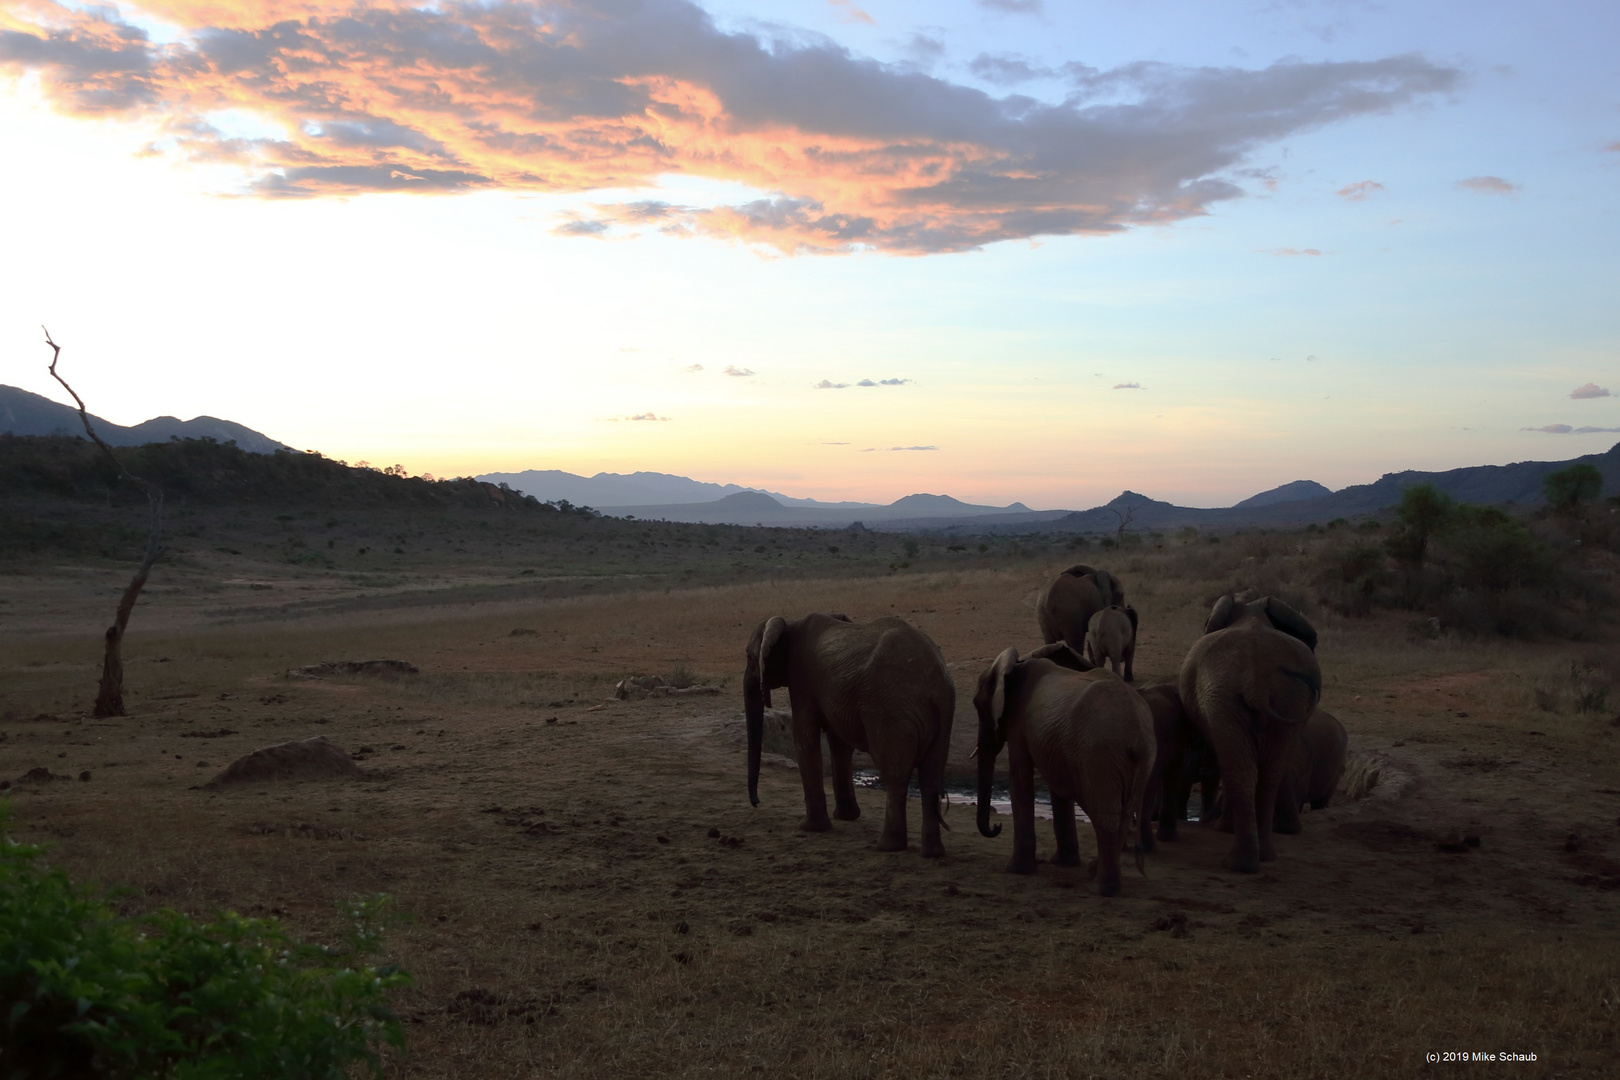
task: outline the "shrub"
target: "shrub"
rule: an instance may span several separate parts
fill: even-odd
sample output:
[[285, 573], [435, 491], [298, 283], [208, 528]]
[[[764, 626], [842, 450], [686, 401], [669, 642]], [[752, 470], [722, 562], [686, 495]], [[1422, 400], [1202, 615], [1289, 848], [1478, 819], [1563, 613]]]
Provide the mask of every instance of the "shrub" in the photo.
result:
[[[354, 932], [344, 950], [293, 942], [276, 922], [225, 914], [209, 924], [167, 909], [139, 919], [122, 918], [94, 892], [39, 864], [43, 849], [0, 838], [0, 1074], [9, 1077], [93, 1076], [112, 1078], [344, 1078], [357, 1063], [380, 1075], [382, 1045], [404, 1046], [401, 1028], [385, 1004], [387, 993], [408, 980], [393, 968], [358, 963], [357, 955], [375, 948], [380, 900], [351, 906]], [[9, 811], [0, 801], [0, 830]]]
[[1569, 515], [1576, 513], [1584, 503], [1595, 502], [1602, 492], [1603, 476], [1596, 466], [1585, 462], [1575, 464], [1547, 475], [1543, 482], [1543, 493], [1550, 507], [1555, 513]]

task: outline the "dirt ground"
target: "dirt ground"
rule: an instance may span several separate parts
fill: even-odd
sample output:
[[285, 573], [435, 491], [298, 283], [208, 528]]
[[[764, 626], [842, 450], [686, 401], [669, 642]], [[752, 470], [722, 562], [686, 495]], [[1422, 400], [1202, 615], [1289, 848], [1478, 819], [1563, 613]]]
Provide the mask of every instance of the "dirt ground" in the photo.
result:
[[[972, 682], [1002, 647], [1037, 645], [1033, 595], [1065, 562], [1048, 557], [990, 569], [272, 618], [206, 615], [214, 599], [155, 591], [137, 610], [128, 643], [129, 718], [90, 720], [101, 635], [120, 581], [77, 570], [0, 579], [0, 778], [10, 779], [17, 838], [48, 841], [58, 866], [126, 890], [122, 905], [275, 915], [314, 940], [336, 935], [340, 900], [386, 891], [400, 913], [388, 950], [416, 981], [398, 1000], [410, 1047], [389, 1075], [420, 1077], [889, 1076], [1614, 1076], [1620, 1011], [1620, 745], [1613, 651], [1590, 645], [1471, 642], [1421, 636], [1400, 616], [1353, 620], [1317, 612], [1326, 706], [1348, 726], [1353, 751], [1387, 754], [1389, 780], [1364, 800], [1306, 814], [1304, 835], [1278, 838], [1279, 859], [1251, 877], [1219, 869], [1229, 838], [1193, 826], [1126, 876], [1121, 897], [1101, 900], [1083, 872], [1043, 864], [1033, 878], [1004, 874], [1012, 837], [980, 838], [966, 804], [948, 814], [947, 858], [935, 861], [912, 852], [876, 853], [883, 793], [862, 790], [863, 818], [805, 835], [797, 773], [767, 769], [757, 809], [746, 801], [740, 677], [744, 639], [760, 618], [819, 610], [908, 617], [938, 641], [958, 681], [957, 764], [973, 742]], [[1150, 555], [1116, 567], [1143, 619], [1136, 669], [1142, 684], [1173, 677], [1220, 584], [1186, 578]], [[210, 790], [199, 786], [249, 749], [321, 733], [361, 759], [363, 778]], [[614, 701], [611, 686], [625, 675], [675, 672], [725, 684], [720, 696]], [[410, 660], [418, 676], [291, 679], [294, 665], [378, 657]], [[1455, 1054], [1535, 1054], [1534, 1062], [1452, 1063]], [[1453, 830], [1480, 836], [1478, 848], [1440, 850]], [[18, 782], [39, 766], [74, 779]]]

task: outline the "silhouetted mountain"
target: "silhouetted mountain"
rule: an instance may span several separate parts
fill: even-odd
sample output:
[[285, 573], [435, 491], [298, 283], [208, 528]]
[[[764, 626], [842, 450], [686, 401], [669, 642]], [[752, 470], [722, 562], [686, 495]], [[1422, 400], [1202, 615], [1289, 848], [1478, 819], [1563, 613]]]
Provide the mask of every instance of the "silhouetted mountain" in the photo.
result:
[[[488, 473], [477, 478], [486, 482], [500, 483], [544, 501], [566, 500], [573, 504], [613, 510], [714, 502], [730, 494], [761, 491], [755, 488], [698, 481], [684, 476], [642, 471], [629, 474], [601, 473], [586, 477], [559, 470], [528, 470], [518, 473]], [[832, 509], [865, 507], [872, 504], [853, 502], [831, 502], [794, 498], [774, 492], [764, 492], [782, 505]]]
[[[128, 427], [115, 424], [90, 413], [91, 421], [98, 435], [111, 446], [134, 446], [180, 438], [211, 438], [219, 442], [235, 442], [240, 449], [252, 453], [268, 453], [291, 448], [243, 425], [203, 415], [185, 422], [171, 416], [162, 416]], [[15, 387], [0, 385], [0, 434], [31, 436], [59, 435], [84, 438], [83, 426], [76, 408], [58, 403], [40, 395]]]
[[874, 504], [814, 505], [784, 505], [781, 497], [753, 491], [742, 491], [711, 502], [604, 508], [602, 512], [611, 516], [693, 523], [801, 527], [844, 528], [856, 522], [891, 530], [904, 527], [896, 523], [916, 521], [955, 521], [986, 516], [1002, 516], [1010, 513], [1031, 515], [1020, 503], [1007, 508], [972, 505], [944, 495], [916, 494], [904, 497], [887, 506]]
[[1332, 494], [1332, 490], [1314, 481], [1298, 480], [1262, 492], [1236, 503], [1233, 508], [1251, 508], [1268, 506], [1280, 503], [1323, 497]]

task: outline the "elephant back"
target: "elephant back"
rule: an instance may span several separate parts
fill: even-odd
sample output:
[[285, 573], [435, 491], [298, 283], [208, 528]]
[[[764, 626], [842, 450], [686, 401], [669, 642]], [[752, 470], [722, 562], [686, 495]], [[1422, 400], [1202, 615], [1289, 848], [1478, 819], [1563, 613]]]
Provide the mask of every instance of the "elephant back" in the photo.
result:
[[1289, 723], [1303, 723], [1316, 708], [1321, 692], [1321, 670], [1313, 651], [1300, 639], [1259, 622], [1247, 621], [1206, 634], [1194, 643], [1182, 666], [1178, 686], [1184, 707], [1196, 721], [1220, 699], [1236, 699], [1260, 716]]
[[1076, 565], [1061, 573], [1042, 591], [1037, 601], [1037, 620], [1045, 644], [1066, 641], [1077, 648], [1084, 639], [1092, 616], [1098, 611], [1124, 603], [1124, 590], [1108, 571], [1099, 571], [1083, 565]]

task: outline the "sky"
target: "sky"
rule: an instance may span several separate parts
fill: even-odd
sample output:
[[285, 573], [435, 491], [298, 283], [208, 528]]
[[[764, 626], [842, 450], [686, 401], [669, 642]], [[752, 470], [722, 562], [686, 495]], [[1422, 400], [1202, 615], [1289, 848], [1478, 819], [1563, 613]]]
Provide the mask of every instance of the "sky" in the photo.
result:
[[921, 490], [981, 503], [1083, 509], [1129, 489], [1189, 506], [1220, 506], [1292, 479], [1343, 487], [1394, 471], [1575, 457], [1620, 442], [1620, 68], [1620, 7], [1609, 3], [1063, 2], [1056, 0], [621, 0], [352, 3], [324, 0], [148, 0], [136, 5], [0, 0], [0, 382], [68, 401], [48, 375], [42, 323], [63, 347], [61, 369], [97, 415], [128, 425], [160, 414], [234, 419], [301, 449], [441, 476], [531, 469], [667, 472], [811, 497], [885, 502]]

